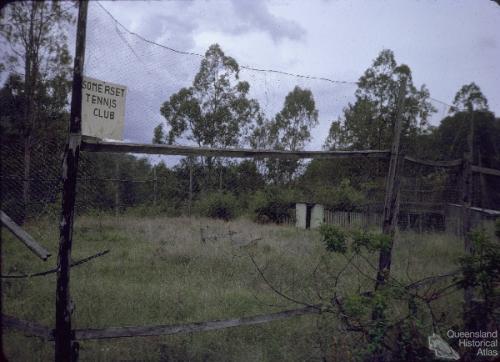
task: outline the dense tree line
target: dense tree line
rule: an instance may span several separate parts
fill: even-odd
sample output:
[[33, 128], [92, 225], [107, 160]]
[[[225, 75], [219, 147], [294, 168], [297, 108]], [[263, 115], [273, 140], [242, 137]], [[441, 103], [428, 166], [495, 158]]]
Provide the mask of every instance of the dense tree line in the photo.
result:
[[[207, 210], [206, 199], [243, 210], [260, 210], [271, 219], [284, 213], [266, 210], [266, 205], [278, 209], [299, 200], [320, 202], [344, 209], [353, 209], [366, 202], [381, 201], [387, 167], [386, 161], [366, 162], [340, 160], [304, 162], [272, 159], [245, 161], [208, 157], [189, 157], [168, 168], [164, 163], [153, 165], [145, 158], [138, 158], [131, 155], [87, 154], [82, 161], [79, 204], [82, 209], [122, 210], [139, 205], [161, 212], [202, 212]], [[1, 61], [5, 81], [0, 91], [0, 117], [2, 169], [2, 201], [16, 209], [17, 219], [22, 221], [29, 206], [47, 203], [47, 195], [54, 193], [60, 173], [61, 152], [67, 136], [69, 78], [71, 58], [67, 49], [65, 26], [73, 22], [73, 12], [63, 3], [32, 2], [25, 4], [18, 2], [10, 5], [2, 14], [1, 36], [12, 48]], [[338, 119], [333, 120], [323, 146], [329, 150], [390, 149], [396, 116], [402, 117], [402, 148], [406, 154], [434, 160], [460, 159], [469, 149], [469, 137], [473, 137], [473, 163], [485, 167], [500, 168], [500, 120], [489, 111], [487, 100], [475, 83], [465, 85], [458, 91], [449, 114], [435, 127], [429, 125], [429, 119], [435, 111], [427, 87], [414, 85], [410, 66], [398, 64], [392, 51], [384, 48], [359, 80], [354, 102], [347, 105]], [[238, 78], [240, 67], [235, 59], [225, 54], [218, 44], [210, 46], [191, 85], [171, 95], [158, 110], [165, 120], [154, 129], [153, 142], [169, 144], [184, 142], [206, 147], [248, 147], [300, 151], [311, 141], [311, 131], [318, 123], [319, 116], [312, 90], [295, 86], [286, 96], [281, 110], [272, 117], [263, 113], [257, 100], [250, 97], [251, 84]], [[477, 203], [488, 208], [500, 204], [500, 190], [492, 178], [482, 177], [479, 186], [487, 186], [493, 197], [480, 196]]]

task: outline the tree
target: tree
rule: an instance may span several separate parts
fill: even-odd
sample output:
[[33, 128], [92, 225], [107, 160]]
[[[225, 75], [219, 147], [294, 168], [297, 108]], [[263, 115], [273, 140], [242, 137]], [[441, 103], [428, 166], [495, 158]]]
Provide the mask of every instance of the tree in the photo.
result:
[[[423, 84], [418, 90], [413, 84], [410, 68], [405, 64], [398, 65], [392, 51], [388, 49], [384, 49], [360, 78], [358, 82], [358, 88], [355, 93], [356, 101], [345, 108], [343, 117], [333, 123], [327, 138], [326, 148], [338, 147], [354, 149], [385, 149], [390, 147], [392, 141], [393, 129], [398, 109], [399, 90], [403, 80], [406, 80], [404, 103], [404, 112], [401, 113], [403, 129], [403, 140], [407, 147], [415, 147], [411, 142], [427, 125], [427, 119], [435, 110], [429, 101], [429, 92]], [[331, 144], [332, 140], [341, 141], [341, 143]]]
[[[432, 136], [435, 153], [442, 159], [456, 159], [463, 158], [465, 153], [472, 151], [471, 160], [474, 165], [492, 168], [500, 168], [500, 122], [488, 108], [488, 101], [478, 86], [474, 82], [461, 87], [456, 94], [448, 117], [444, 118]], [[499, 194], [498, 180], [492, 177], [481, 174], [473, 182], [479, 181], [479, 184], [474, 184], [474, 188], [481, 191], [474, 193], [475, 197], [481, 196], [479, 200], [474, 199], [472, 203], [486, 208], [493, 207], [499, 203]]]
[[[208, 49], [193, 82], [191, 87], [183, 88], [171, 96], [168, 101], [164, 102], [160, 110], [170, 128], [167, 135], [163, 135], [163, 126], [159, 125], [155, 130], [154, 141], [158, 143], [167, 143], [171, 144], [177, 139], [184, 136], [187, 140], [195, 142], [198, 146], [215, 147], [226, 147], [237, 146], [244, 142], [249, 125], [260, 116], [260, 107], [256, 100], [248, 98], [250, 87], [248, 82], [239, 80], [239, 65], [232, 57], [226, 56], [218, 44], [213, 44]], [[219, 179], [218, 183], [220, 189], [222, 184], [222, 160], [218, 159]], [[213, 159], [209, 157], [207, 161], [209, 172], [209, 183], [212, 178]]]
[[450, 109], [450, 113], [466, 112], [481, 111], [488, 111], [488, 102], [486, 98], [483, 94], [478, 86], [474, 82], [462, 86], [461, 88], [456, 94], [454, 98], [453, 105]]
[[256, 100], [247, 98], [250, 87], [247, 81], [239, 81], [239, 67], [235, 59], [224, 54], [219, 45], [213, 44], [207, 51], [191, 87], [183, 88], [169, 98], [162, 106], [160, 112], [165, 117], [166, 123], [170, 128], [168, 134], [162, 139], [162, 125], [155, 130], [156, 141], [161, 142], [172, 143], [181, 136], [185, 136], [188, 140], [193, 141], [199, 146], [218, 147], [228, 147], [240, 144], [249, 124], [259, 115], [260, 109]]
[[23, 143], [24, 151], [23, 200], [25, 207], [30, 202], [30, 177], [31, 159], [33, 148], [47, 133], [58, 120], [67, 103], [67, 97], [70, 85], [69, 80], [71, 58], [67, 46], [67, 37], [65, 27], [73, 21], [73, 15], [66, 3], [56, 2], [34, 1], [29, 2], [19, 1], [11, 4], [1, 13], [2, 23], [0, 27], [0, 34], [10, 47], [4, 54], [2, 66], [14, 72], [22, 68], [24, 75], [20, 99], [23, 111], [21, 117], [14, 119], [10, 119], [10, 134], [18, 134]]
[[[306, 144], [311, 138], [311, 129], [315, 127], [318, 123], [318, 113], [312, 92], [308, 89], [303, 89], [297, 86], [286, 96], [282, 110], [271, 120], [264, 120], [260, 119], [251, 136], [251, 146], [258, 148], [267, 148], [292, 151], [302, 150]], [[300, 164], [298, 160], [268, 160], [266, 163], [268, 177], [276, 183], [287, 181], [290, 182], [293, 176]]]

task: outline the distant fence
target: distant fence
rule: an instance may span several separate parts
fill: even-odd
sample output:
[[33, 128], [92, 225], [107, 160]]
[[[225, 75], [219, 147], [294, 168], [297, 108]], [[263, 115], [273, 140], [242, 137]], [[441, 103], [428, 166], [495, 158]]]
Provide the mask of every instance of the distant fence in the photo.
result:
[[337, 211], [326, 209], [324, 215], [324, 220], [326, 224], [331, 224], [340, 226], [345, 228], [379, 226], [377, 227], [382, 227], [383, 215], [380, 213], [359, 212]]

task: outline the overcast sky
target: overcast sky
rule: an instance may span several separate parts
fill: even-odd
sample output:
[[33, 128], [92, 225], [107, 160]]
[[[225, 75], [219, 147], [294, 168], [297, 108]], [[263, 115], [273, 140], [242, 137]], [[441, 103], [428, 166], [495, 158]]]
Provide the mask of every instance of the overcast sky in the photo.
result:
[[[500, 6], [489, 0], [424, 0], [362, 1], [332, 0], [302, 1], [280, 0], [275, 1], [253, 0], [174, 1], [157, 2], [101, 1], [101, 5], [127, 28], [149, 40], [179, 50], [203, 54], [211, 43], [219, 43], [226, 54], [232, 56], [242, 65], [329, 78], [333, 80], [356, 81], [382, 49], [389, 48], [394, 51], [398, 63], [406, 63], [411, 68], [415, 85], [425, 84], [435, 99], [450, 103], [458, 89], [465, 83], [476, 82], [488, 99], [491, 110], [500, 115]], [[128, 86], [126, 138], [141, 141], [150, 141], [153, 127], [162, 120], [159, 111], [160, 104], [182, 86], [190, 86], [199, 65], [200, 57], [180, 55], [147, 43], [125, 32], [97, 4], [90, 2], [86, 70], [87, 75]], [[241, 77], [250, 81], [253, 96], [258, 99], [269, 117], [282, 107], [285, 96], [296, 84], [313, 90], [320, 114], [320, 126], [313, 132], [314, 140], [307, 148], [319, 148], [324, 141], [331, 120], [336, 119], [352, 97], [357, 86], [302, 79], [274, 74], [243, 71]], [[434, 125], [447, 112], [446, 107], [435, 101], [438, 114], [431, 120]]]

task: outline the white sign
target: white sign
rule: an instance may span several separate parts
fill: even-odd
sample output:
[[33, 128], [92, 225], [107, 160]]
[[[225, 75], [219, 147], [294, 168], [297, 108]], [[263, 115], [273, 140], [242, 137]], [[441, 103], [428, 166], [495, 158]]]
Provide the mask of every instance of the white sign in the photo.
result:
[[82, 134], [103, 139], [107, 138], [118, 140], [122, 140], [123, 136], [126, 94], [127, 90], [125, 86], [119, 85], [83, 76], [82, 85]]

